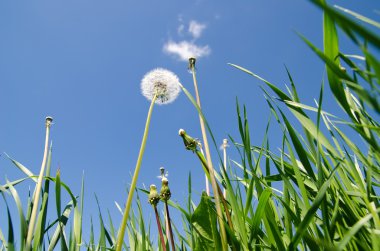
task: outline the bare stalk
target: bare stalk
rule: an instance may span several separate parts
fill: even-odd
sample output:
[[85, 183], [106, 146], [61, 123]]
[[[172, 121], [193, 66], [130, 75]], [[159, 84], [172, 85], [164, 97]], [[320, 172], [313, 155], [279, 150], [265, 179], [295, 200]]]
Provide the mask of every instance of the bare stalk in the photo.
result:
[[[218, 217], [220, 233], [221, 233], [222, 245], [223, 251], [227, 251], [228, 249], [227, 239], [226, 232], [224, 227], [223, 216], [220, 204], [220, 199], [219, 194], [217, 189], [217, 185], [215, 177], [213, 165], [211, 159], [207, 136], [204, 123], [201, 114], [199, 114], [200, 124], [206, 155], [206, 158], [210, 173], [210, 178], [214, 196], [215, 198], [215, 203]], [[201, 105], [196, 77], [195, 68], [195, 64], [196, 58], [189, 58], [189, 67], [192, 73], [195, 91], [197, 104], [201, 110]]]
[[129, 192], [123, 217], [122, 222], [119, 229], [116, 246], [116, 251], [121, 251], [127, 223], [128, 218], [130, 209], [132, 202], [134, 191], [135, 190], [138, 177], [141, 165], [142, 159], [145, 149], [147, 137], [148, 135], [151, 116], [153, 110], [154, 104], [157, 98], [157, 95], [154, 95], [148, 112], [144, 133], [137, 161]]
[[[227, 139], [223, 139], [223, 145], [222, 143], [223, 153], [223, 161], [225, 172], [227, 169], [227, 164], [226, 149], [228, 146], [228, 141]], [[223, 191], [223, 195], [225, 199], [226, 197], [226, 189], [224, 188]]]
[[26, 250], [29, 250], [31, 247], [31, 242], [33, 237], [35, 221], [36, 220], [37, 212], [39, 201], [43, 180], [43, 179], [46, 163], [48, 151], [48, 144], [49, 140], [50, 128], [51, 125], [53, 120], [52, 117], [46, 117], [45, 123], [46, 129], [45, 143], [43, 159], [42, 162], [39, 175], [36, 186], [34, 196], [33, 207], [29, 223], [27, 236], [26, 243]]

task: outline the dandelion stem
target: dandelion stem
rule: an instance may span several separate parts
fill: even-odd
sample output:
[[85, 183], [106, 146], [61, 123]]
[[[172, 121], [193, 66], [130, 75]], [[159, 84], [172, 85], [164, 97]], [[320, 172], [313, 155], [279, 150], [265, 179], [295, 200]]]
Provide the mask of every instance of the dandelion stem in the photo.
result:
[[130, 187], [128, 196], [125, 209], [119, 231], [116, 246], [116, 251], [121, 251], [127, 223], [129, 213], [132, 202], [134, 191], [135, 190], [139, 172], [140, 170], [142, 159], [145, 149], [147, 137], [148, 135], [151, 116], [153, 110], [154, 104], [157, 98], [156, 94], [152, 99], [150, 107], [148, 113], [143, 137], [135, 169], [134, 173]]
[[[217, 184], [215, 179], [214, 170], [211, 159], [211, 157], [207, 137], [204, 122], [201, 115], [199, 113], [200, 125], [206, 154], [206, 158], [209, 169], [210, 174], [210, 178], [213, 191], [215, 198], [215, 203], [218, 217], [220, 233], [221, 233], [223, 251], [228, 251], [227, 239], [225, 230], [224, 225], [222, 211], [220, 205], [220, 197], [217, 188]], [[201, 110], [201, 106], [197, 82], [195, 70], [195, 58], [189, 58], [189, 66], [192, 73], [197, 103]]]
[[[207, 178], [207, 174], [205, 174], [205, 180], [206, 192], [208, 196], [210, 196], [209, 181], [208, 176]], [[202, 154], [203, 156], [204, 154], [202, 147], [203, 146], [200, 146], [200, 150]]]
[[44, 173], [45, 168], [46, 164], [48, 149], [49, 136], [50, 132], [50, 127], [52, 123], [52, 118], [50, 117], [46, 117], [45, 125], [46, 127], [45, 145], [44, 149], [44, 153], [42, 162], [39, 175], [36, 186], [34, 196], [33, 207], [29, 223], [27, 236], [26, 243], [26, 250], [29, 250], [31, 247], [31, 243], [34, 231], [35, 220], [36, 220], [39, 198], [41, 191]]
[[166, 251], [166, 247], [164, 238], [161, 225], [159, 215], [157, 209], [157, 207], [155, 206], [153, 206], [154, 208], [156, 219], [158, 229], [160, 238], [163, 251]]
[[[223, 160], [224, 170], [227, 171], [227, 158], [226, 149], [228, 145], [227, 143], [227, 139], [224, 139], [223, 142], [223, 146], [222, 144], [223, 150]], [[226, 197], [226, 190], [224, 187], [223, 191], [223, 195], [225, 199]]]
[[170, 235], [169, 233], [169, 238], [171, 243], [172, 249], [173, 251], [177, 250], [175, 248], [174, 238], [172, 229], [171, 225], [171, 221], [169, 211], [168, 204], [166, 200], [165, 203], [165, 207], [166, 215], [169, 231]]

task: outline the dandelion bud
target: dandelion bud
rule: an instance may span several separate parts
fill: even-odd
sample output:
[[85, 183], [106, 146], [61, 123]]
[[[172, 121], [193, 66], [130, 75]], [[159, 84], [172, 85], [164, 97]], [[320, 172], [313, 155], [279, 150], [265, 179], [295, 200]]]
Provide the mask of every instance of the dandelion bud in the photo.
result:
[[179, 134], [182, 138], [184, 142], [184, 144], [187, 150], [196, 151], [199, 144], [199, 142], [198, 140], [193, 138], [188, 135], [187, 134], [183, 129], [180, 129], [179, 132]]
[[52, 117], [48, 116], [47, 116], [45, 120], [45, 122], [47, 127], [51, 126], [53, 119]]
[[195, 67], [196, 58], [194, 57], [190, 57], [189, 60], [189, 64], [188, 68], [191, 72]]
[[155, 185], [153, 183], [150, 187], [149, 198], [148, 196], [148, 201], [151, 205], [156, 206], [160, 200], [160, 197], [157, 191], [157, 189]]
[[169, 187], [168, 185], [169, 183], [167, 178], [165, 177], [163, 178], [162, 179], [162, 185], [160, 193], [160, 196], [162, 200], [167, 201], [169, 200], [171, 196], [171, 192]]

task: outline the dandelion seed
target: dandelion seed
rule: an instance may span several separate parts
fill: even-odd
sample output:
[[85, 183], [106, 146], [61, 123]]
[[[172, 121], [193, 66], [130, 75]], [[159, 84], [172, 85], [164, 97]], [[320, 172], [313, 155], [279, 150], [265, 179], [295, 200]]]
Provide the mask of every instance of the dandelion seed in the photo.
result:
[[179, 94], [181, 89], [178, 77], [172, 72], [168, 70], [161, 68], [157, 68], [147, 73], [143, 78], [141, 82], [141, 87], [142, 93], [148, 100], [152, 100], [155, 95], [157, 95], [156, 104], [165, 104], [173, 102]]

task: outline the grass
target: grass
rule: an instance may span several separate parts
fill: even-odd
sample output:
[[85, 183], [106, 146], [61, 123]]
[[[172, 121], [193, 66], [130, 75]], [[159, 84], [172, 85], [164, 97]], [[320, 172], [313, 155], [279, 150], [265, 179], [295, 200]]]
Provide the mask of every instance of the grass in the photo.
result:
[[[285, 91], [250, 70], [235, 64], [229, 64], [234, 68], [259, 80], [271, 114], [261, 145], [252, 145], [247, 109], [237, 101], [236, 107], [239, 138], [230, 137], [231, 147], [230, 152], [235, 151], [241, 159], [225, 161], [219, 156], [220, 168], [219, 172], [213, 169], [209, 152], [205, 157], [201, 151], [199, 142], [183, 131], [181, 135], [189, 156], [198, 159], [213, 187], [213, 196], [203, 193], [197, 206], [193, 201], [191, 189], [191, 175], [189, 175], [187, 204], [185, 208], [170, 200], [166, 201], [172, 210], [178, 210], [182, 216], [182, 226], [174, 225], [171, 237], [175, 236], [175, 249], [182, 250], [380, 250], [380, 202], [379, 198], [380, 174], [379, 124], [377, 120], [380, 113], [379, 95], [380, 75], [380, 63], [376, 56], [380, 47], [380, 37], [361, 25], [358, 21], [378, 28], [380, 24], [357, 13], [340, 7], [334, 8], [319, 0], [310, 1], [324, 11], [323, 30], [324, 49], [318, 48], [304, 36], [298, 35], [326, 65], [326, 83], [322, 81], [318, 99], [313, 106], [301, 102], [291, 74], [288, 70], [289, 88]], [[84, 182], [78, 198], [61, 179], [59, 171], [54, 177], [50, 172], [52, 150], [46, 145], [41, 171], [42, 175], [36, 175], [20, 163], [8, 156], [11, 162], [24, 173], [25, 177], [18, 180], [8, 181], [0, 186], [5, 211], [8, 223], [0, 226], [0, 250], [115, 250], [116, 245], [119, 249], [140, 250], [169, 250], [168, 228], [163, 225], [160, 240], [150, 234], [150, 221], [144, 220], [141, 202], [147, 199], [149, 191], [132, 189], [134, 194], [130, 213], [123, 213], [127, 218], [124, 223], [114, 223], [109, 215], [106, 225], [99, 206], [99, 236], [94, 236], [94, 227], [92, 220], [89, 241], [82, 238]], [[187, 89], [182, 89], [197, 110], [204, 129], [204, 144], [207, 138], [217, 147], [215, 138], [200, 105]], [[339, 49], [338, 28], [361, 49], [361, 55], [344, 55]], [[330, 88], [337, 104], [345, 115], [338, 118], [324, 109], [326, 86]], [[17, 189], [19, 184], [30, 181], [36, 185], [36, 191], [27, 198], [20, 198]], [[274, 146], [281, 151], [273, 152], [269, 127], [277, 127], [282, 131], [281, 145]], [[56, 211], [56, 219], [47, 219], [47, 209], [52, 206]], [[119, 230], [114, 225], [124, 226], [127, 238], [122, 238]], [[359, 146], [351, 137], [352, 133], [358, 135], [363, 143]], [[9, 205], [11, 199], [16, 206], [18, 212], [11, 212]], [[68, 193], [70, 201], [63, 201], [62, 193]], [[49, 192], [54, 185], [55, 193]], [[125, 211], [118, 205], [121, 214]], [[219, 234], [224, 228], [225, 234]]]

